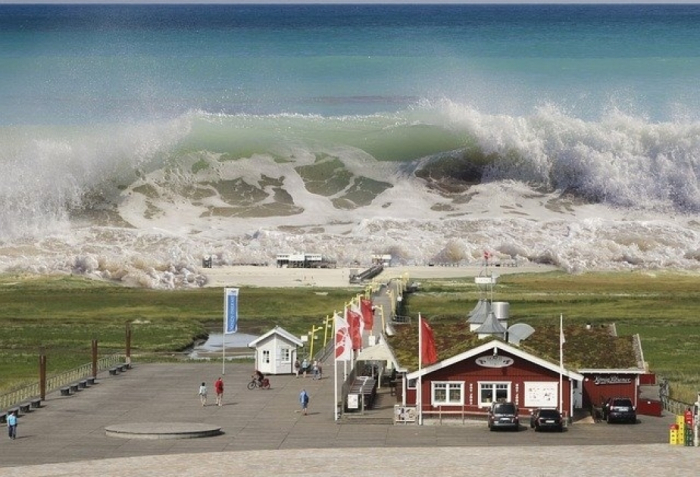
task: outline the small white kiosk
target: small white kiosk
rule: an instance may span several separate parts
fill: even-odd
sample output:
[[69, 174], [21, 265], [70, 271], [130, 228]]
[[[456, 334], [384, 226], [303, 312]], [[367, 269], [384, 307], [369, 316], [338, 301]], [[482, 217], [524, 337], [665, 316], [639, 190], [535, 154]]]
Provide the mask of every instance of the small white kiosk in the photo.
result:
[[278, 326], [248, 344], [248, 347], [255, 349], [255, 368], [265, 374], [294, 374], [294, 363], [297, 358], [297, 349], [303, 346], [303, 342], [297, 337]]

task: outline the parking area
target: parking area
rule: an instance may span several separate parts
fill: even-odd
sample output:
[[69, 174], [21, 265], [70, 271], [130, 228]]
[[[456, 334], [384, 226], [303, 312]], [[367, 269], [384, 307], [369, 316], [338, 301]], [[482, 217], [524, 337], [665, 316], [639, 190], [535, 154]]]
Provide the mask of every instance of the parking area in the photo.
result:
[[[219, 459], [234, 461], [227, 453], [265, 454], [268, 459], [288, 457], [301, 449], [315, 449], [308, 456], [345, 456], [378, 454], [389, 460], [398, 459], [403, 454], [419, 455], [425, 449], [433, 449], [436, 456], [443, 452], [458, 457], [478, 455], [481, 447], [508, 446], [527, 455], [558, 452], [558, 448], [596, 455], [618, 449], [619, 456], [632, 455], [631, 447], [637, 447], [640, 455], [656, 455], [667, 460], [682, 455], [695, 465], [700, 464], [698, 449], [668, 445], [668, 427], [674, 421], [672, 416], [657, 418], [640, 416], [638, 424], [576, 423], [561, 433], [537, 433], [530, 429], [528, 420], [523, 420], [519, 432], [489, 432], [486, 422], [416, 426], [362, 423], [361, 419], [340, 425], [334, 421], [333, 408], [334, 396], [332, 368], [321, 381], [290, 376], [271, 376], [272, 389], [246, 389], [252, 370], [248, 364], [227, 364], [223, 378], [225, 385], [223, 407], [214, 406], [212, 395], [207, 406], [201, 406], [197, 393], [202, 380], [212, 386], [214, 380], [222, 374], [221, 363], [137, 364], [133, 369], [116, 376], [100, 376], [96, 384], [69, 397], [53, 394], [37, 409], [20, 418], [17, 440], [0, 439], [0, 475], [34, 475], [56, 475], [69, 469], [97, 463], [101, 469], [119, 459], [140, 459], [135, 469], [151, 467], [145, 462], [160, 462], [159, 466], [176, 465], [185, 470], [189, 464], [175, 464], [185, 454], [198, 454], [185, 460], [211, 462], [213, 452]], [[173, 440], [144, 440], [107, 437], [104, 428], [113, 424], [148, 423], [201, 423], [219, 425], [224, 433], [214, 437]], [[299, 412], [299, 392], [305, 388], [311, 397], [308, 417]], [[118, 473], [116, 466], [113, 475], [162, 475], [158, 473]], [[316, 468], [305, 474], [328, 475]], [[409, 469], [401, 475], [415, 475]], [[103, 477], [111, 474], [106, 470], [101, 470]]]

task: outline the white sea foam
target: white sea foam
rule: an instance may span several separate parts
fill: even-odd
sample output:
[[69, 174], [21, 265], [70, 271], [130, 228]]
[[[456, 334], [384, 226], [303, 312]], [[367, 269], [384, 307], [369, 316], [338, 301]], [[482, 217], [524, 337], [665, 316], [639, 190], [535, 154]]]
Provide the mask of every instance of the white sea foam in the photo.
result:
[[[213, 255], [214, 264], [273, 263], [277, 252], [302, 251], [322, 253], [342, 264], [367, 264], [371, 253], [392, 253], [400, 263], [413, 264], [450, 260], [466, 263], [478, 260], [486, 249], [500, 257], [555, 264], [569, 271], [673, 268], [696, 271], [700, 269], [700, 222], [695, 217], [700, 208], [700, 127], [699, 123], [655, 124], [614, 112], [597, 122], [584, 122], [547, 105], [530, 117], [488, 116], [467, 106], [446, 102], [435, 105], [425, 104], [400, 114], [328, 119], [302, 116], [240, 117], [195, 112], [168, 122], [77, 130], [5, 130], [0, 133], [3, 170], [0, 219], [0, 270], [77, 273], [139, 286], [166, 288], [202, 285], [201, 259]], [[339, 160], [349, 175], [392, 184], [369, 204], [349, 209], [337, 209], [332, 200], [346, 195], [350, 188], [325, 196], [310, 192], [297, 168], [316, 164], [326, 156]], [[212, 184], [239, 179], [268, 193], [259, 203], [273, 204], [273, 188], [261, 185], [266, 177], [280, 182], [302, 213], [276, 216], [211, 214], [212, 208], [233, 206]], [[468, 162], [474, 153], [486, 158], [483, 182], [451, 196], [430, 188], [414, 172], [445, 156]], [[435, 152], [413, 161], [376, 161], [370, 150], [395, 156], [415, 132]], [[243, 147], [227, 135], [244, 138], [248, 129], [256, 140]], [[186, 188], [198, 187], [209, 192], [193, 198]], [[372, 147], [363, 148], [362, 138], [373, 137]], [[455, 138], [461, 135], [463, 147], [454, 148]]]

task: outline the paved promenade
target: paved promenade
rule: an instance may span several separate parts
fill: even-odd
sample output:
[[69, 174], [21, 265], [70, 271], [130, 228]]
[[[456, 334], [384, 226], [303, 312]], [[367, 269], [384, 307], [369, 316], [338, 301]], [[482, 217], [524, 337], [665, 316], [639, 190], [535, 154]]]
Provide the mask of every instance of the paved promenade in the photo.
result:
[[[220, 363], [135, 364], [135, 368], [117, 376], [100, 375], [97, 384], [66, 398], [52, 393], [41, 408], [19, 418], [18, 440], [0, 439], [0, 476], [60, 476], [64, 475], [135, 476], [185, 475], [189, 477], [227, 475], [268, 476], [273, 475], [336, 476], [382, 474], [386, 476], [513, 474], [528, 476], [559, 475], [604, 475], [622, 476], [695, 475], [700, 467], [700, 449], [666, 445], [671, 417], [659, 418], [641, 417], [638, 425], [575, 424], [562, 434], [535, 433], [527, 428], [518, 433], [488, 432], [484, 424], [423, 426], [352, 423], [337, 424], [333, 418], [333, 378], [331, 374], [320, 381], [284, 376], [271, 376], [272, 390], [246, 390], [252, 366], [228, 363], [223, 377], [226, 387], [223, 407], [214, 406], [213, 382], [222, 372]], [[105, 427], [116, 425], [159, 426], [173, 423], [208, 424], [221, 427], [222, 435], [195, 439], [129, 439], [106, 436]], [[311, 396], [309, 416], [299, 414], [298, 394], [305, 387]], [[197, 394], [198, 385], [204, 380], [210, 389], [209, 406], [201, 407]], [[323, 370], [332, 373], [332, 365]]]

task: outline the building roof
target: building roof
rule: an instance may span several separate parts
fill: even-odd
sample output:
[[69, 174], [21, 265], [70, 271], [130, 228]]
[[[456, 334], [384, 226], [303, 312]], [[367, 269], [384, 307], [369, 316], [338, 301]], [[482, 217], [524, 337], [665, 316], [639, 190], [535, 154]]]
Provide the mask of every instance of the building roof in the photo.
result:
[[[565, 343], [563, 347], [564, 367], [570, 370], [590, 369], [605, 370], [638, 370], [644, 367], [637, 359], [639, 353], [635, 346], [635, 336], [616, 336], [609, 326], [598, 326], [588, 327], [576, 325], [564, 326]], [[436, 345], [438, 359], [444, 361], [492, 341], [498, 341], [497, 337], [490, 336], [479, 340], [478, 334], [469, 330], [469, 323], [450, 323], [432, 322], [432, 327]], [[507, 345], [558, 366], [559, 362], [559, 347], [560, 333], [559, 326], [536, 326], [536, 331], [517, 346]], [[398, 364], [408, 371], [418, 370], [418, 330], [416, 324], [395, 326], [395, 335], [386, 339], [393, 350]]]
[[276, 327], [247, 344], [249, 348], [255, 348], [260, 343], [264, 341], [271, 336], [276, 334], [293, 344], [300, 347], [304, 344], [301, 339], [293, 335], [282, 328], [276, 325]]
[[501, 340], [492, 340], [477, 347], [452, 357], [407, 374], [407, 379], [413, 379], [425, 375], [487, 352], [497, 353], [499, 351], [506, 352], [550, 370], [568, 377], [575, 380], [582, 380], [584, 376], [576, 372], [562, 368], [558, 365], [537, 357], [520, 349], [500, 341]]
[[357, 361], [386, 361], [391, 364], [391, 367], [395, 369], [398, 368], [398, 364], [391, 349], [384, 340], [380, 340], [376, 345], [362, 349], [357, 357]]
[[481, 335], [486, 334], [490, 334], [503, 336], [506, 332], [506, 328], [502, 325], [493, 312], [489, 312], [487, 317], [483, 324], [474, 331]]
[[479, 324], [483, 324], [486, 320], [488, 315], [491, 311], [491, 305], [489, 301], [485, 299], [480, 299], [475, 307], [468, 315], [467, 322], [475, 325]]

